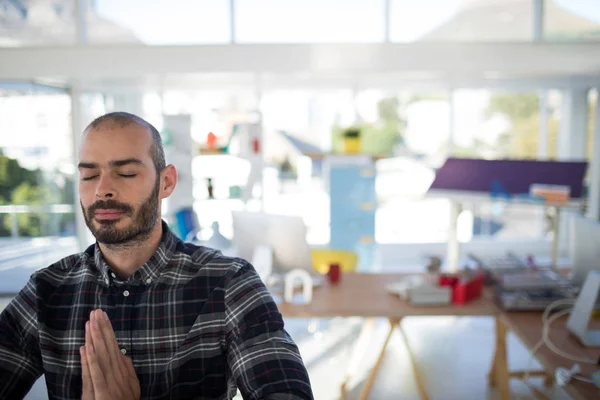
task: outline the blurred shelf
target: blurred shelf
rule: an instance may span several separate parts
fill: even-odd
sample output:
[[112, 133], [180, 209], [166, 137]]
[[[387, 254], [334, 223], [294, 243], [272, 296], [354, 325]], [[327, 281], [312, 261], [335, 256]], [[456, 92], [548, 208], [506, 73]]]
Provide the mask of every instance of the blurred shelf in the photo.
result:
[[197, 147], [195, 152], [199, 155], [232, 155], [227, 152], [225, 148], [209, 148]]
[[373, 160], [377, 160], [389, 158], [394, 157], [390, 154], [378, 154], [356, 153], [335, 153], [313, 152], [305, 152], [304, 155], [309, 157], [315, 160], [321, 160], [328, 156], [346, 156], [350, 157], [357, 156], [366, 156], [372, 158]]
[[238, 202], [243, 202], [243, 199], [239, 198], [212, 198], [214, 199], [206, 198], [202, 198], [200, 199], [196, 199], [193, 201], [204, 202], [235, 202], [240, 201]]

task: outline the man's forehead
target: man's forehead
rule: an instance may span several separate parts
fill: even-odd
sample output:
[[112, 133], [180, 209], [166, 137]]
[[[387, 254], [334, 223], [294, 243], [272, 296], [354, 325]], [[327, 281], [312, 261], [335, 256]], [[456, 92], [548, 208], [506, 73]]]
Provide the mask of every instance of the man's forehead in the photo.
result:
[[152, 134], [148, 128], [135, 123], [123, 124], [119, 124], [112, 122], [106, 122], [101, 125], [86, 130], [83, 134], [82, 140], [88, 139], [105, 138], [109, 137], [112, 139], [119, 139], [127, 141], [142, 141], [151, 142], [152, 138]]
[[[98, 129], [92, 129], [84, 133], [81, 139], [81, 145], [79, 149], [79, 155], [80, 161], [90, 158], [125, 159], [135, 158], [146, 162], [150, 157], [150, 151], [152, 144], [152, 136], [142, 127], [136, 126], [132, 124], [131, 126], [113, 128], [109, 126]], [[91, 160], [100, 162], [103, 160]]]

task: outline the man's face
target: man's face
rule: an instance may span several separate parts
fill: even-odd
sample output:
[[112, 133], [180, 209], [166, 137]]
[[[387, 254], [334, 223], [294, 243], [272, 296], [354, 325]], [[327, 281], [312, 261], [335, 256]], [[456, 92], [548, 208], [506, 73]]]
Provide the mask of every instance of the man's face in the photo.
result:
[[144, 128], [134, 124], [123, 127], [109, 124], [88, 132], [82, 139], [79, 155], [79, 169], [80, 173], [79, 190], [82, 210], [87, 226], [99, 243], [111, 245], [120, 245], [142, 241], [148, 238], [151, 232], [158, 222], [160, 211], [160, 176], [156, 173], [150, 153], [152, 142], [151, 134]]

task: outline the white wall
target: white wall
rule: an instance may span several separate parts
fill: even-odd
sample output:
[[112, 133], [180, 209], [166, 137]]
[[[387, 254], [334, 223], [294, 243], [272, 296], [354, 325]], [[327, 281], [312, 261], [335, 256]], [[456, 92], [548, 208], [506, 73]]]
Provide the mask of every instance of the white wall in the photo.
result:
[[[420, 267], [424, 269], [429, 256], [438, 256], [445, 260], [447, 252], [447, 243], [430, 243], [426, 244], [378, 244], [378, 264], [382, 270], [413, 270]], [[550, 262], [551, 258], [551, 240], [521, 240], [507, 241], [483, 239], [461, 244], [459, 259], [464, 261], [469, 253], [485, 256], [505, 256], [509, 251], [523, 258], [530, 254], [541, 261]], [[568, 249], [564, 245], [560, 254], [563, 258], [568, 256]]]

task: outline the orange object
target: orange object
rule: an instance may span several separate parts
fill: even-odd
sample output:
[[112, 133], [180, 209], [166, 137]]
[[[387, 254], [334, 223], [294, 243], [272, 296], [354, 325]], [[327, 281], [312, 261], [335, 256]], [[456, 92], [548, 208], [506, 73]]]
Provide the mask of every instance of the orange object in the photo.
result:
[[536, 197], [539, 197], [543, 199], [545, 203], [556, 204], [560, 204], [567, 203], [570, 199], [570, 187], [566, 186], [557, 185], [553, 185], [533, 184], [530, 189], [530, 194]]
[[215, 148], [217, 144], [218, 138], [213, 132], [209, 132], [206, 143], [208, 148]]

